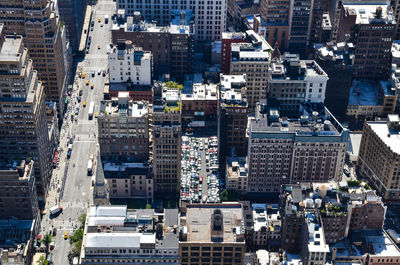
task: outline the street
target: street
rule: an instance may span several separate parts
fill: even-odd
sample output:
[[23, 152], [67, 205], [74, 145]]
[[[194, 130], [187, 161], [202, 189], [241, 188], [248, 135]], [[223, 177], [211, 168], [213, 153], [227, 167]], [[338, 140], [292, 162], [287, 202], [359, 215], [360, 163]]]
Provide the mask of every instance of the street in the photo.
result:
[[[71, 248], [69, 241], [64, 239], [64, 231], [71, 235], [78, 225], [76, 220], [81, 214], [85, 214], [91, 200], [91, 176], [87, 176], [87, 168], [88, 160], [91, 154], [96, 154], [97, 138], [97, 125], [96, 118], [88, 119], [89, 104], [93, 101], [95, 105], [94, 113], [99, 111], [99, 101], [103, 99], [103, 90], [106, 76], [97, 74], [99, 70], [107, 70], [108, 63], [106, 49], [111, 42], [111, 32], [112, 20], [108, 24], [104, 24], [104, 15], [113, 16], [116, 4], [111, 0], [100, 0], [93, 8], [92, 20], [95, 21], [94, 30], [88, 32], [91, 39], [90, 48], [83, 61], [79, 62], [73, 84], [73, 89], [60, 134], [60, 154], [59, 165], [53, 171], [50, 187], [46, 201], [46, 209], [47, 213], [43, 216], [41, 224], [41, 234], [44, 234], [54, 227], [57, 228], [57, 234], [54, 238], [55, 247], [52, 251], [54, 264], [68, 264], [68, 254]], [[63, 212], [52, 220], [49, 216], [49, 208], [58, 204], [63, 207]], [[67, 142], [70, 138], [74, 139], [71, 157], [67, 159]], [[76, 118], [71, 119], [71, 114], [75, 112], [79, 107], [79, 113]], [[82, 88], [83, 92], [80, 103], [76, 100]], [[79, 77], [79, 73], [86, 73], [85, 79]], [[87, 106], [83, 108], [83, 102], [87, 102]], [[89, 85], [86, 85], [86, 80], [89, 80]], [[101, 23], [97, 20], [101, 16]], [[96, 72], [92, 78], [92, 71]], [[93, 90], [89, 87], [93, 83]]]

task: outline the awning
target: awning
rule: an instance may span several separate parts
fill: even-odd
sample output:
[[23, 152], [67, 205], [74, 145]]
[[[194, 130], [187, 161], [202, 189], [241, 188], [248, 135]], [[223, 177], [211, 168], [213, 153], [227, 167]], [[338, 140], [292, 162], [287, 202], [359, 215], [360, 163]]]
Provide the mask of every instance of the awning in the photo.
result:
[[57, 162], [58, 156], [58, 152], [56, 151], [54, 156], [54, 160], [53, 163], [56, 164]]
[[65, 104], [68, 104], [68, 101], [69, 97], [67, 95], [65, 98]]

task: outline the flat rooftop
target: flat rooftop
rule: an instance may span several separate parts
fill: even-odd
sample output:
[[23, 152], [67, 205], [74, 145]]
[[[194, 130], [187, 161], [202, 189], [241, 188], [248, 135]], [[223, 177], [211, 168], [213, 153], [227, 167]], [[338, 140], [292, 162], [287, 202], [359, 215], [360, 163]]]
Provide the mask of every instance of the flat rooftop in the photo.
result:
[[[135, 101], [127, 100], [122, 103], [119, 99], [114, 99], [110, 100], [100, 101], [100, 109], [99, 116], [106, 116], [108, 115], [113, 116], [130, 117], [134, 117], [138, 118], [146, 116], [148, 114], [148, 110], [147, 103], [143, 101]], [[129, 93], [128, 91], [124, 93]]]
[[219, 210], [222, 212], [223, 220], [222, 242], [237, 242], [236, 237], [237, 233], [244, 233], [242, 204], [237, 203], [225, 203], [221, 204], [202, 204], [190, 205], [187, 207], [186, 218], [187, 238], [187, 242], [213, 242], [211, 233], [212, 227], [212, 217], [215, 210]]
[[[348, 10], [351, 15], [355, 15], [357, 16], [356, 20], [356, 24], [396, 24], [395, 17], [390, 13], [388, 8], [389, 2], [383, 1], [381, 2], [377, 1], [373, 3], [347, 2], [346, 1], [343, 5], [344, 8]], [[377, 18], [376, 15], [377, 8], [382, 8], [382, 14], [380, 18]]]
[[30, 237], [34, 226], [35, 220], [22, 220], [10, 219], [8, 220], [0, 220], [0, 247], [14, 247], [16, 244], [27, 243], [27, 241], [31, 239]]
[[348, 104], [349, 105], [372, 106], [382, 105], [382, 100], [380, 99], [379, 84], [373, 81], [364, 81], [354, 80], [350, 89]]
[[210, 84], [194, 83], [193, 86], [191, 93], [182, 93], [181, 96], [181, 100], [218, 100], [218, 95], [217, 90], [218, 92], [217, 85], [215, 84]]
[[368, 121], [368, 124], [373, 131], [393, 152], [398, 154], [399, 156], [400, 154], [400, 136], [399, 132], [391, 131], [388, 127], [386, 122], [384, 121]]
[[222, 75], [221, 73], [220, 80], [220, 84], [221, 90], [232, 89], [241, 89], [241, 88], [246, 86], [246, 74], [240, 75]]
[[85, 248], [140, 248], [141, 244], [155, 244], [156, 242], [155, 233], [148, 234], [138, 233], [88, 233], [86, 236], [86, 241]]
[[0, 61], [3, 62], [17, 62], [19, 61], [20, 53], [20, 49], [23, 41], [22, 36], [13, 36], [7, 35], [1, 48], [0, 55]]

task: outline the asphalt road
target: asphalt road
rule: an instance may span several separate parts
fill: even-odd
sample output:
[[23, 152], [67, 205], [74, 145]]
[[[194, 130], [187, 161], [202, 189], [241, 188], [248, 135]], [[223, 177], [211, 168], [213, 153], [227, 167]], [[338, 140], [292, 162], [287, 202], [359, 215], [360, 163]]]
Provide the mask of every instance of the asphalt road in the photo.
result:
[[[63, 150], [60, 154], [59, 166], [53, 172], [51, 188], [46, 199], [46, 205], [47, 213], [43, 217], [41, 225], [41, 234], [46, 233], [50, 228], [57, 227], [57, 234], [54, 239], [56, 248], [52, 251], [54, 264], [68, 264], [68, 254], [71, 248], [70, 244], [63, 236], [65, 231], [71, 235], [78, 225], [76, 221], [80, 215], [86, 213], [87, 209], [90, 204], [91, 180], [91, 176], [87, 176], [87, 165], [90, 154], [96, 154], [97, 138], [96, 139], [97, 128], [97, 123], [95, 117], [91, 120], [88, 119], [88, 112], [90, 101], [95, 101], [95, 112], [99, 111], [99, 102], [103, 97], [103, 91], [105, 79], [102, 74], [98, 75], [98, 70], [107, 70], [107, 57], [106, 48], [111, 42], [111, 34], [110, 30], [112, 23], [111, 19], [108, 24], [104, 24], [104, 15], [113, 16], [115, 9], [115, 3], [111, 0], [99, 0], [96, 6], [93, 7], [93, 14], [92, 18], [95, 22], [94, 30], [88, 32], [91, 37], [91, 46], [83, 61], [78, 63], [72, 96], [68, 107], [69, 111], [65, 116], [60, 136], [60, 146]], [[48, 209], [58, 203], [63, 207], [63, 212], [57, 217], [50, 220]], [[67, 139], [70, 137], [74, 138], [72, 153], [70, 159], [66, 159]], [[76, 121], [71, 121], [70, 117], [77, 107], [79, 107], [79, 113]], [[76, 101], [80, 89], [83, 89], [83, 95], [80, 103]], [[79, 78], [79, 72], [86, 72], [86, 79]], [[90, 84], [94, 83], [94, 89], [90, 89], [90, 85], [86, 86], [86, 80], [90, 80]], [[102, 18], [103, 28], [98, 21], [98, 17]], [[63, 177], [66, 168], [65, 184], [63, 186]], [[88, 102], [85, 109], [82, 105], [84, 101]], [[94, 77], [90, 76], [93, 70], [96, 72]]]

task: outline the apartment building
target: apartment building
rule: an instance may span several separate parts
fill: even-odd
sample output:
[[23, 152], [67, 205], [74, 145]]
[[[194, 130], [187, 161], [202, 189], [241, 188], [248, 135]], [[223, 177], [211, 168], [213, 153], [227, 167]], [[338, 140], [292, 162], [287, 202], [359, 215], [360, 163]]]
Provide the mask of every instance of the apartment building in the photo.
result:
[[34, 161], [28, 162], [24, 160], [19, 163], [15, 161], [10, 161], [10, 163], [2, 163], [0, 166], [0, 213], [1, 219], [18, 218], [16, 219], [25, 220], [36, 219], [39, 212], [37, 196], [34, 173]]
[[127, 82], [133, 85], [151, 85], [152, 81], [152, 56], [151, 52], [147, 51], [143, 51], [142, 47], [134, 47], [131, 41], [125, 41], [124, 43], [120, 43], [112, 48], [108, 56], [109, 73], [109, 77], [110, 83], [125, 83]]
[[130, 161], [139, 162], [149, 161], [149, 114], [148, 103], [144, 101], [132, 101], [129, 97], [129, 92], [119, 92], [118, 97], [110, 100], [105, 100], [100, 102], [100, 109], [97, 117], [98, 127], [98, 136], [100, 147], [100, 153], [103, 159], [110, 160], [114, 159], [125, 160], [129, 159]]
[[43, 85], [47, 101], [53, 101], [57, 103], [60, 113], [63, 113], [63, 109], [65, 98], [67, 67], [64, 55], [64, 46], [65, 42], [62, 38], [65, 29], [61, 25], [61, 20], [59, 19], [57, 1], [50, 1], [46, 0], [32, 1], [15, 0], [15, 1], [2, 0], [0, 3], [0, 23], [4, 23], [6, 34], [16, 34], [24, 36], [24, 45], [29, 49], [29, 55], [33, 62], [34, 66]]
[[105, 163], [103, 167], [105, 178], [106, 181], [110, 190], [110, 198], [135, 198], [153, 200], [154, 192], [153, 183], [152, 166], [146, 163], [123, 163], [119, 164], [113, 163]]
[[119, 264], [123, 263], [152, 264], [162, 264], [179, 265], [179, 234], [177, 230], [178, 224], [178, 209], [166, 209], [162, 214], [155, 214], [154, 210], [139, 209], [133, 210], [128, 210], [126, 206], [92, 206], [88, 210], [82, 247], [80, 258], [82, 264]]
[[152, 142], [154, 182], [154, 187], [156, 196], [161, 196], [164, 194], [174, 195], [172, 194], [179, 192], [180, 188], [181, 156], [181, 111], [180, 92], [178, 87], [167, 87], [165, 83], [158, 82], [154, 86], [153, 108], [151, 109], [152, 123]]
[[313, 10], [314, 0], [294, 0], [290, 1], [290, 5], [289, 26], [290, 30], [288, 44], [288, 50], [292, 53], [300, 54], [301, 56], [305, 56], [307, 45], [309, 45], [313, 13], [312, 15]]
[[397, 25], [388, 2], [384, 1], [360, 3], [349, 2], [345, 1], [339, 5], [339, 18], [336, 22], [337, 31], [336, 42], [341, 42], [346, 41], [350, 36], [350, 40], [355, 46], [355, 52], [353, 77], [357, 78], [374, 79], [387, 79], [390, 73], [391, 55], [391, 48], [393, 40], [397, 32]]
[[314, 104], [306, 103], [302, 105], [302, 115], [296, 119], [289, 119], [281, 118], [278, 110], [274, 108], [269, 108], [264, 103], [257, 106], [255, 118], [250, 120], [248, 131], [249, 135], [247, 163], [249, 167], [248, 192], [279, 192], [280, 185], [287, 183], [295, 183], [300, 181], [321, 182], [339, 178], [343, 173], [344, 161], [348, 143], [348, 132], [322, 104]]
[[362, 140], [361, 141], [358, 162], [358, 168], [361, 175], [369, 180], [372, 185], [385, 200], [400, 200], [400, 182], [399, 184], [400, 175], [399, 171], [400, 167], [400, 120], [398, 115], [388, 115], [387, 121], [369, 121], [364, 124]]
[[382, 229], [385, 220], [386, 208], [383, 203], [381, 198], [372, 190], [365, 188], [366, 183], [362, 183], [355, 181], [349, 181], [348, 183], [344, 182], [314, 183], [315, 184], [305, 183], [286, 185], [282, 186], [281, 199], [282, 233], [281, 248], [290, 251], [300, 251], [302, 246], [298, 244], [304, 236], [302, 232], [304, 226], [303, 222], [308, 213], [313, 213], [317, 214], [324, 234], [324, 239], [326, 243], [331, 245], [341, 241], [357, 230], [378, 229]]
[[218, 0], [198, 0], [182, 1], [168, 0], [161, 3], [157, 0], [152, 0], [145, 3], [142, 1], [135, 2], [128, 0], [118, 0], [116, 3], [117, 10], [124, 10], [125, 16], [132, 16], [134, 12], [139, 11], [145, 20], [154, 20], [160, 25], [168, 25], [175, 11], [186, 10], [193, 10], [194, 12], [195, 36], [196, 40], [205, 41], [221, 40], [221, 33], [226, 31], [227, 9], [227, 2]]
[[192, 10], [183, 10], [181, 11], [172, 11], [172, 19], [168, 26], [161, 26], [141, 20], [140, 12], [135, 12], [133, 16], [129, 16], [113, 26], [111, 30], [113, 43], [116, 44], [126, 40], [131, 41], [135, 46], [140, 47], [147, 51], [151, 51], [153, 58], [153, 76], [156, 78], [164, 74], [168, 73], [177, 80], [182, 81], [185, 74], [191, 74], [193, 70], [194, 38], [194, 19]]
[[234, 43], [247, 43], [246, 34], [242, 32], [222, 32], [221, 45], [221, 73], [227, 75], [230, 73], [231, 55], [231, 44]]
[[195, 264], [219, 264], [223, 265], [232, 264], [243, 264], [243, 259], [245, 251], [245, 231], [242, 204], [234, 202], [230, 203], [212, 204], [190, 204], [186, 206], [181, 213], [180, 218], [181, 233], [179, 240], [179, 250], [180, 264], [184, 265]]
[[227, 160], [226, 167], [225, 165], [226, 171], [225, 173], [226, 179], [225, 178], [226, 184], [226, 189], [236, 191], [241, 194], [246, 193], [248, 189], [247, 185], [248, 175], [248, 167], [246, 163], [246, 158], [244, 157], [228, 157]]
[[248, 119], [247, 115], [248, 111], [248, 105], [245, 97], [246, 85], [246, 75], [224, 75], [220, 74], [220, 98], [219, 125], [220, 153], [221, 162], [224, 163], [227, 156], [232, 156], [234, 151], [234, 156], [247, 156], [247, 144], [248, 140], [246, 136], [247, 123]]
[[182, 126], [195, 127], [199, 126], [202, 127], [216, 127], [219, 113], [219, 90], [217, 84], [193, 83], [191, 90], [183, 92], [181, 95], [182, 113]]
[[265, 249], [270, 250], [279, 248], [281, 239], [281, 220], [280, 215], [277, 204], [262, 204], [254, 203], [252, 206], [253, 216], [252, 239], [252, 246], [256, 248]]
[[250, 43], [231, 43], [231, 56], [230, 75], [239, 75], [246, 74], [246, 94], [245, 92], [249, 110], [252, 111], [260, 100], [266, 98], [268, 70], [271, 60], [271, 53], [272, 47], [260, 36], [252, 30], [245, 31]]
[[[21, 161], [30, 158], [34, 161], [34, 172], [36, 177], [36, 181], [37, 190], [40, 195], [38, 200], [43, 200], [43, 196], [46, 194], [48, 181], [52, 172], [52, 154], [50, 147], [45, 106], [45, 93], [42, 84], [38, 79], [38, 74], [33, 67], [33, 62], [28, 56], [28, 49], [24, 48], [22, 36], [13, 36], [0, 37], [0, 111], [0, 160], [7, 162], [11, 160]], [[0, 25], [0, 33], [2, 30], [2, 25]]]
[[281, 113], [286, 116], [297, 116], [300, 110], [301, 103], [305, 102], [318, 103], [323, 103], [325, 99], [325, 95], [328, 78], [328, 76], [320, 66], [314, 60], [300, 60], [298, 55], [285, 53], [279, 59], [273, 60], [270, 66], [268, 80], [268, 98], [273, 98], [278, 99]]

